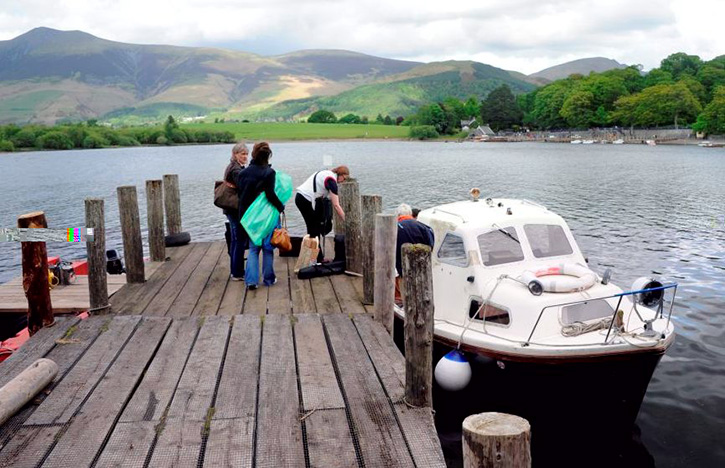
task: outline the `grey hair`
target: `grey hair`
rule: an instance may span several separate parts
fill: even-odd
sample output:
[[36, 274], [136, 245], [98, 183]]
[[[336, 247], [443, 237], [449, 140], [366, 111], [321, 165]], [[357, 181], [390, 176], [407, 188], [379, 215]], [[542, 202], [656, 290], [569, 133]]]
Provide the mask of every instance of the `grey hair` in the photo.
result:
[[232, 154], [240, 153], [241, 152], [245, 151], [248, 153], [249, 151], [244, 141], [238, 141], [240, 142], [236, 143], [232, 149]]
[[397, 216], [412, 216], [412, 209], [410, 205], [403, 203], [398, 206], [396, 210]]

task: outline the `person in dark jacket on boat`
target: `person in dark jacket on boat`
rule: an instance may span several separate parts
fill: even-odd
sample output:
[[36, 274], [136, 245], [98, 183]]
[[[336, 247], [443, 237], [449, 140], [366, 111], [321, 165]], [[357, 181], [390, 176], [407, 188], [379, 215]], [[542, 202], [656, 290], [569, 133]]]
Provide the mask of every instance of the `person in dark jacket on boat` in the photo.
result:
[[412, 210], [410, 206], [406, 204], [401, 204], [397, 209], [398, 222], [397, 227], [396, 258], [396, 287], [395, 296], [396, 302], [400, 302], [401, 298], [400, 279], [402, 275], [402, 257], [401, 253], [402, 247], [405, 243], [429, 245], [432, 249], [434, 245], [434, 235], [431, 228], [414, 218]]
[[[229, 221], [230, 238], [229, 245], [230, 265], [231, 281], [243, 281], [244, 277], [244, 252], [247, 248], [247, 246], [238, 215], [238, 211], [224, 209], [224, 213]], [[248, 148], [244, 142], [239, 142], [233, 146], [230, 161], [225, 170], [224, 175], [224, 183], [231, 187], [236, 188], [235, 180], [238, 174], [247, 166], [249, 155]]]
[[[260, 193], [264, 192], [268, 200], [280, 213], [284, 211], [285, 207], [279, 199], [274, 191], [276, 179], [276, 174], [269, 163], [272, 152], [267, 142], [259, 142], [254, 145], [252, 152], [252, 160], [248, 167], [238, 173], [235, 181], [239, 197], [239, 219], [242, 219], [247, 210]], [[256, 289], [259, 281], [259, 253], [261, 248], [263, 252], [262, 268], [264, 285], [270, 286], [277, 282], [273, 268], [274, 251], [270, 243], [271, 234], [265, 239], [262, 246], [256, 246], [253, 242], [249, 242], [249, 252], [245, 274], [245, 280], [248, 289]], [[246, 240], [248, 241], [249, 237], [244, 228], [240, 226]]]

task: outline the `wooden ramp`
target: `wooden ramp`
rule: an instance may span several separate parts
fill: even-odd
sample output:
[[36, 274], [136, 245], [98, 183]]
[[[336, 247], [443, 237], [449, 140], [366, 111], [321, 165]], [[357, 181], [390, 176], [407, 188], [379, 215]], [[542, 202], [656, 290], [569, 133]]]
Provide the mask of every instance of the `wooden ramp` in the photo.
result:
[[[411, 408], [403, 402], [405, 362], [386, 331], [366, 314], [300, 314], [303, 302], [296, 302], [293, 288], [288, 288], [291, 300], [268, 289], [266, 299], [245, 297], [240, 306], [226, 291], [221, 301], [211, 293], [229, 287], [211, 266], [203, 288], [186, 283], [200, 281], [193, 268], [176, 296], [165, 289], [174, 274], [155, 285], [155, 293], [136, 291], [136, 303], [145, 303], [143, 315], [96, 316], [87, 319], [59, 318], [55, 326], [41, 330], [0, 367], [0, 386], [38, 358], [47, 356], [58, 364], [61, 372], [48, 389], [0, 428], [0, 467], [203, 467], [444, 467], [445, 463], [429, 409]], [[211, 250], [216, 244], [197, 244], [187, 249], [190, 256], [198, 247], [198, 261], [217, 265], [223, 255]], [[309, 305], [347, 312], [339, 300], [326, 296], [318, 302], [313, 283]], [[194, 317], [176, 317], [174, 312], [182, 308]], [[225, 299], [241, 310], [221, 309]], [[319, 291], [335, 292], [330, 279]], [[272, 304], [289, 304], [289, 308], [269, 309]]]
[[[372, 313], [372, 308], [362, 304], [362, 278], [340, 275], [309, 280], [298, 280], [293, 272], [296, 258], [279, 257], [275, 249], [274, 267], [278, 283], [270, 287], [260, 285], [257, 290], [247, 292], [244, 282], [231, 281], [229, 259], [224, 242], [199, 242], [180, 247], [167, 249], [168, 260], [160, 265], [144, 284], [128, 284], [110, 298], [113, 312], [126, 315], [148, 315], [174, 317], [250, 314], [255, 315], [317, 313], [321, 314], [338, 313], [355, 314]], [[335, 250], [328, 247], [327, 252]]]

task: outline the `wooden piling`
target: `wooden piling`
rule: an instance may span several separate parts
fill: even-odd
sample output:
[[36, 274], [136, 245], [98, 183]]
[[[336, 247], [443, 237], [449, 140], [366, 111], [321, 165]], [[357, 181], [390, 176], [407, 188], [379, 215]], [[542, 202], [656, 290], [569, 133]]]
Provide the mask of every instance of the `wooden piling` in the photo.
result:
[[31, 400], [52, 381], [58, 373], [58, 367], [56, 363], [50, 359], [40, 358], [11, 380], [5, 385], [0, 388], [0, 426], [1, 426]]
[[117, 188], [119, 211], [123, 243], [127, 283], [143, 283], [145, 279], [142, 242], [139, 215], [137, 195], [135, 186], [123, 186]]
[[405, 397], [408, 404], [420, 407], [432, 407], [432, 355], [434, 307], [432, 277], [430, 260], [431, 247], [420, 244], [403, 244], [402, 251], [403, 299], [406, 311], [404, 334], [406, 366], [406, 384]]
[[335, 235], [345, 235], [344, 222], [335, 209], [333, 209], [333, 231]]
[[362, 229], [362, 239], [363, 243], [362, 256], [363, 292], [363, 304], [373, 304], [374, 300], [374, 277], [375, 273], [374, 269], [375, 247], [374, 238], [376, 219], [376, 215], [382, 212], [382, 197], [378, 195], [364, 195], [361, 197]]
[[345, 238], [346, 270], [362, 274], [362, 242], [361, 219], [361, 203], [359, 191], [359, 185], [356, 179], [350, 179], [340, 185], [340, 199], [343, 210], [345, 214]]
[[464, 468], [524, 468], [531, 467], [530, 438], [530, 426], [527, 420], [517, 416], [501, 413], [492, 412], [472, 415], [467, 417], [463, 422], [463, 435], [462, 439]]
[[[53, 326], [54, 320], [48, 278], [48, 271], [47, 250], [45, 242], [21, 242], [21, 246], [23, 281], [23, 286], [28, 303], [28, 327], [30, 336], [44, 327]], [[39, 211], [23, 215], [18, 218], [18, 228], [47, 228], [47, 223], [44, 212]]]
[[162, 180], [146, 180], [146, 187], [147, 208], [148, 230], [148, 239], [150, 256], [152, 261], [164, 261], [166, 256], [165, 251], [164, 218], [164, 214], [162, 184]]
[[93, 229], [93, 241], [87, 241], [86, 244], [88, 267], [88, 282], [90, 306], [94, 313], [105, 313], [111, 311], [108, 307], [108, 291], [106, 267], [105, 243], [105, 221], [104, 200], [100, 198], [85, 198], [85, 227]]
[[163, 182], [164, 200], [166, 220], [167, 230], [167, 235], [177, 234], [182, 231], [181, 220], [180, 197], [180, 192], [178, 175], [174, 174], [167, 174], [163, 176]]
[[392, 335], [394, 322], [395, 286], [395, 263], [397, 232], [397, 217], [393, 214], [376, 214], [375, 219], [375, 225], [374, 242], [375, 246], [374, 267], [374, 312], [375, 320], [382, 323], [388, 332]]

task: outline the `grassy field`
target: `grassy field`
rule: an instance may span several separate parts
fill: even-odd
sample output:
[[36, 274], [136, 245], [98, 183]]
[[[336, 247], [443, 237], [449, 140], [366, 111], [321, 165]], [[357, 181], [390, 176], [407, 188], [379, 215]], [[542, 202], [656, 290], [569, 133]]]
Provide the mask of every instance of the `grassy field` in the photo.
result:
[[397, 126], [350, 124], [326, 124], [292, 123], [210, 123], [201, 124], [195, 123], [193, 124], [184, 124], [181, 128], [203, 129], [234, 132], [236, 139], [280, 141], [285, 140], [347, 139], [384, 139], [388, 138], [397, 139], [408, 139], [409, 127]]

